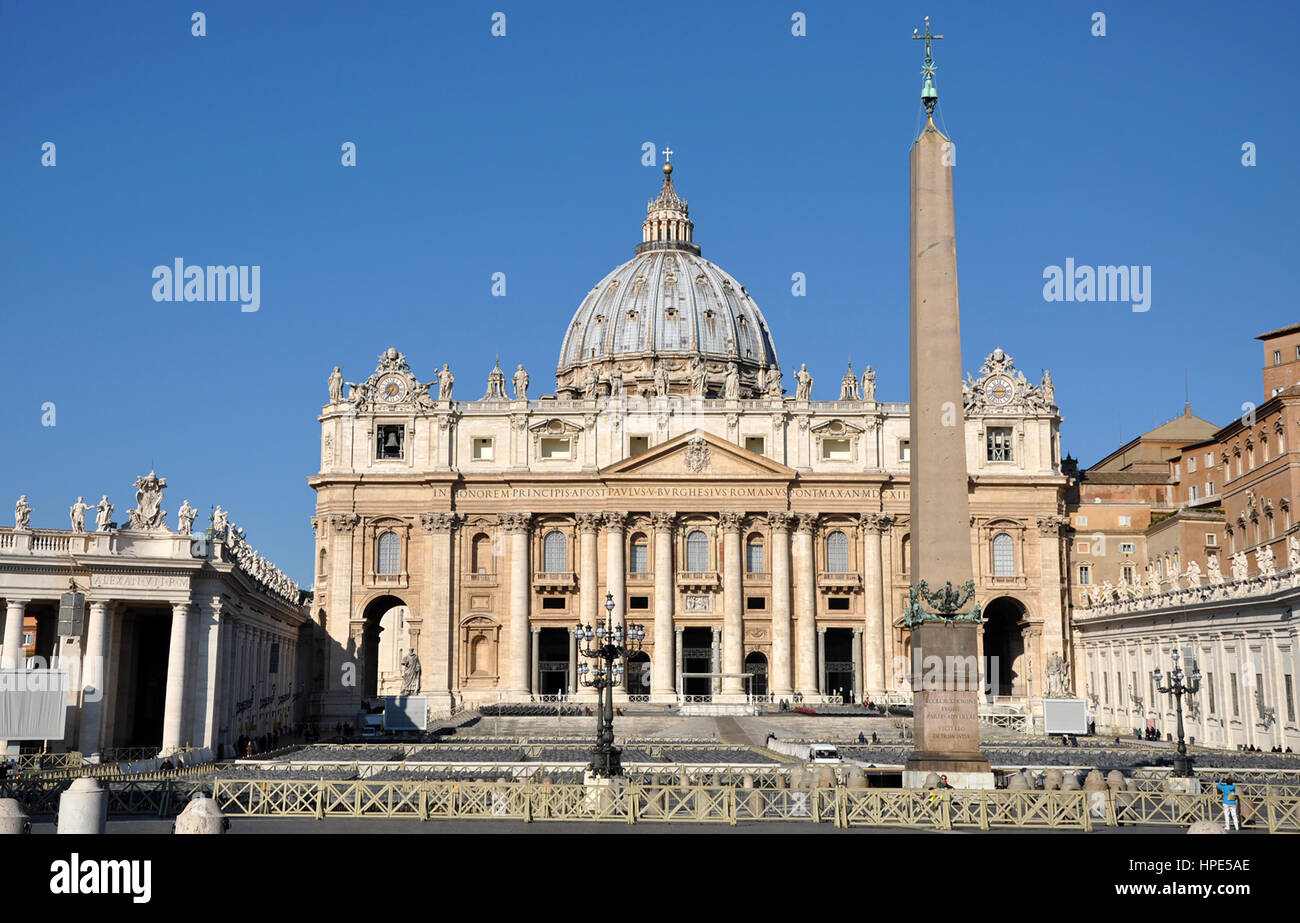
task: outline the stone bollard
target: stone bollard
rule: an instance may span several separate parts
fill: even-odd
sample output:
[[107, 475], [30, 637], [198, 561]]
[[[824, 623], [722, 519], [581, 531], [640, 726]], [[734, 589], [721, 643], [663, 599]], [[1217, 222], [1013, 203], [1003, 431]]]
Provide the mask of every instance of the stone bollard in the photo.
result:
[[1106, 777], [1106, 781], [1111, 790], [1117, 792], [1126, 790], [1126, 780], [1122, 772], [1118, 770], [1111, 770]]
[[1106, 791], [1107, 787], [1106, 781], [1098, 769], [1093, 769], [1087, 773], [1083, 787], [1085, 791]]
[[834, 786], [835, 779], [833, 770], [830, 766], [820, 765], [814, 769], [814, 783], [816, 788], [830, 788]]
[[860, 767], [853, 767], [848, 774], [847, 787], [852, 790], [863, 790], [869, 787], [866, 777]]
[[775, 788], [779, 790], [787, 790], [790, 786], [789, 782], [784, 774], [777, 773], [775, 777]]
[[1010, 775], [1007, 779], [1006, 789], [1010, 791], [1026, 791], [1032, 788], [1028, 781], [1023, 773], [1017, 772]]
[[95, 778], [83, 777], [76, 780], [60, 795], [56, 834], [104, 834], [107, 817], [107, 793]]
[[1063, 773], [1058, 769], [1053, 768], [1047, 770], [1044, 776], [1043, 788], [1046, 791], [1060, 790], [1063, 780]]
[[791, 789], [803, 790], [810, 787], [809, 780], [809, 774], [803, 766], [796, 766], [791, 769], [789, 785]]
[[1069, 771], [1064, 773], [1060, 789], [1062, 791], [1080, 791], [1081, 788], [1076, 771]]
[[1108, 787], [1100, 771], [1095, 768], [1087, 773], [1083, 788], [1087, 795], [1090, 813], [1095, 818], [1104, 818], [1106, 814], [1107, 797]]
[[180, 835], [209, 835], [225, 833], [229, 823], [212, 798], [199, 794], [191, 799], [177, 819], [174, 828], [174, 833]]
[[16, 799], [0, 799], [0, 835], [17, 834], [29, 834], [31, 830], [30, 818], [24, 813]]
[[928, 790], [935, 788], [939, 785], [940, 781], [939, 774], [932, 772], [925, 777], [925, 779], [922, 787]]
[[1210, 820], [1199, 820], [1192, 823], [1187, 830], [1187, 834], [1226, 834], [1228, 831], [1221, 826], [1217, 822]]

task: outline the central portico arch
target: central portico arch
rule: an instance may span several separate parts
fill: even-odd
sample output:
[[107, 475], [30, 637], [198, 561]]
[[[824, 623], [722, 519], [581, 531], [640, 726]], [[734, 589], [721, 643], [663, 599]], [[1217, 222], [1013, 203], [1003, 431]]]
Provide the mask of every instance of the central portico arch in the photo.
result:
[[[361, 653], [360, 695], [364, 699], [373, 701], [383, 694], [397, 694], [400, 690], [400, 659], [408, 644], [403, 625], [410, 610], [405, 600], [393, 594], [384, 594], [370, 600], [363, 610], [364, 624]], [[385, 689], [395, 683], [397, 688]]]

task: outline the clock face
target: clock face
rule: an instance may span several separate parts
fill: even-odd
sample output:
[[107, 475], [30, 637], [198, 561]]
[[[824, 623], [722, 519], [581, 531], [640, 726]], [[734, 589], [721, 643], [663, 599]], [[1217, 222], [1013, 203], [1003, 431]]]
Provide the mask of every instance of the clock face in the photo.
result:
[[388, 376], [380, 381], [378, 390], [381, 397], [390, 404], [402, 400], [406, 393], [406, 384], [402, 378], [395, 376]]
[[995, 376], [988, 381], [985, 386], [985, 396], [990, 403], [1001, 406], [1009, 403], [1015, 394], [1012, 381], [1004, 376]]

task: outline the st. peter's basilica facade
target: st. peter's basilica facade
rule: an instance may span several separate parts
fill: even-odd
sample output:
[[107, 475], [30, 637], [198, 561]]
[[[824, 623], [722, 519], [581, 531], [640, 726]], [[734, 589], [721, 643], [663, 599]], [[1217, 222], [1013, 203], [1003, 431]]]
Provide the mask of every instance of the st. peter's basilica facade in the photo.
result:
[[[321, 422], [321, 468], [309, 481], [316, 491], [314, 622], [322, 629], [311, 672], [322, 718], [353, 717], [359, 700], [417, 689], [434, 703], [518, 701], [582, 693], [572, 627], [604, 618], [608, 593], [615, 621], [645, 625], [644, 653], [627, 666], [625, 694], [654, 702], [853, 699], [905, 693], [908, 632], [901, 622], [909, 587], [909, 405], [877, 400], [874, 370], [844, 373], [838, 401], [810, 401], [812, 378], [802, 366], [792, 377], [794, 395], [785, 393], [772, 330], [741, 283], [701, 256], [689, 214], [666, 165], [663, 188], [649, 205], [636, 254], [589, 291], [564, 332], [553, 392], [530, 397], [527, 372], [492, 370], [482, 399], [461, 400], [465, 386], [445, 365], [423, 384], [403, 354], [389, 348], [369, 378], [352, 384], [335, 368]], [[1068, 655], [1062, 553], [1066, 479], [1061, 472], [1058, 410], [1050, 375], [1032, 384], [998, 348], [967, 381], [964, 418], [972, 516], [970, 538], [977, 593], [987, 621], [982, 633], [991, 697], [1027, 705], [1042, 699], [1048, 655]]]

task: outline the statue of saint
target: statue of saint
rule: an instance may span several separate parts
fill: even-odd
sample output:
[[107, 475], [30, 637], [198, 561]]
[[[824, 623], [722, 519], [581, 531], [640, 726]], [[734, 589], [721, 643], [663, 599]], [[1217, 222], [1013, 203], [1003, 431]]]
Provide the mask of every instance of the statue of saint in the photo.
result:
[[30, 521], [32, 509], [27, 500], [27, 495], [21, 495], [15, 506], [15, 528], [19, 530], [26, 530], [30, 528]]
[[417, 656], [414, 651], [406, 651], [400, 661], [403, 676], [401, 694], [406, 695], [418, 695], [420, 689], [422, 670]]
[[517, 369], [513, 376], [513, 383], [515, 400], [527, 400], [527, 392], [529, 385], [529, 377], [522, 363], [517, 365]]
[[450, 372], [448, 364], [446, 362], [438, 374], [438, 400], [441, 402], [451, 402], [454, 384], [454, 375]]
[[654, 372], [654, 389], [656, 396], [667, 396], [669, 392], [670, 380], [668, 368], [665, 363], [660, 362], [655, 365]]
[[615, 365], [610, 374], [610, 397], [617, 399], [622, 397], [624, 389], [624, 379], [621, 367]]
[[796, 394], [796, 400], [803, 402], [810, 400], [811, 391], [814, 381], [813, 376], [806, 370], [806, 364], [801, 364], [800, 370], [795, 375], [797, 385]]
[[114, 507], [106, 495], [102, 495], [101, 501], [97, 504], [96, 527], [97, 531], [107, 531], [110, 525]]
[[341, 403], [343, 399], [343, 389], [344, 381], [340, 366], [335, 366], [333, 371], [329, 377], [329, 387], [330, 403], [333, 404]]
[[1294, 534], [1288, 538], [1288, 568], [1294, 573], [1300, 572], [1300, 542]]
[[1274, 553], [1270, 545], [1262, 545], [1257, 549], [1256, 556], [1256, 562], [1258, 570], [1262, 576], [1270, 577], [1274, 575], [1276, 571]]
[[598, 374], [594, 366], [590, 365], [585, 368], [583, 384], [583, 394], [585, 399], [590, 400], [595, 400], [598, 395], [598, 389], [599, 381]]
[[229, 526], [228, 513], [218, 504], [213, 514], [213, 540], [226, 541], [228, 537]]
[[724, 380], [724, 397], [729, 400], [734, 400], [739, 398], [740, 394], [740, 377], [737, 364], [733, 361], [728, 366]]
[[1045, 403], [1050, 406], [1055, 404], [1054, 397], [1054, 383], [1050, 374], [1050, 371], [1045, 369], [1043, 375], [1041, 385], [1041, 389]]
[[1232, 574], [1233, 581], [1245, 580], [1248, 575], [1248, 563], [1244, 552], [1238, 551], [1231, 554]]
[[706, 364], [701, 356], [697, 355], [692, 360], [690, 373], [691, 389], [692, 393], [697, 397], [703, 398], [706, 393], [706, 375], [707, 371]]
[[181, 534], [188, 535], [192, 533], [194, 520], [197, 514], [196, 508], [192, 507], [187, 498], [178, 511], [178, 530]]
[[91, 507], [84, 502], [84, 497], [79, 496], [77, 500], [70, 508], [70, 515], [72, 531], [76, 533], [81, 533], [85, 532], [85, 514]]
[[775, 366], [768, 369], [766, 381], [764, 389], [767, 397], [775, 399], [780, 399], [783, 395], [783, 377], [779, 368]]
[[869, 402], [875, 402], [876, 384], [876, 373], [872, 366], [868, 365], [863, 375], [861, 386], [862, 400]]
[[1202, 579], [1200, 568], [1196, 561], [1191, 561], [1188, 565], [1186, 571], [1186, 576], [1189, 588], [1197, 588], [1201, 587]]
[[1207, 574], [1208, 580], [1211, 586], [1219, 586], [1224, 583], [1224, 579], [1217, 555], [1212, 555], [1208, 557], [1207, 566]]

